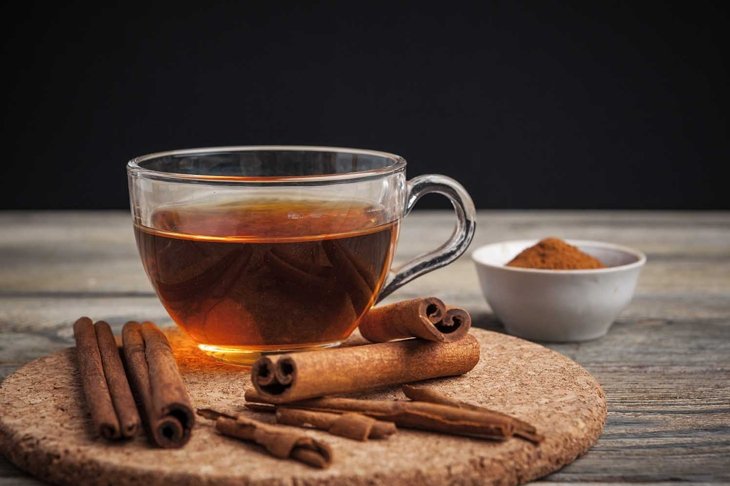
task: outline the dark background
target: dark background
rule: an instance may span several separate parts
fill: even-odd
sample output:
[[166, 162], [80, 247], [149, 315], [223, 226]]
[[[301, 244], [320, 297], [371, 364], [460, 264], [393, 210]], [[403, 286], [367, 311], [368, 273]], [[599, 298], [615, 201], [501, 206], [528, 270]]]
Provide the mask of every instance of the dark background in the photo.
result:
[[[445, 173], [463, 182], [480, 208], [730, 208], [730, 194], [722, 169], [730, 160], [728, 132], [728, 14], [722, 2], [445, 2], [401, 3], [339, 2], [335, 3], [209, 2], [163, 4], [36, 2], [5, 2], [2, 13], [3, 82], [1, 208], [127, 208], [125, 161], [134, 156], [154, 151], [205, 146], [259, 144], [303, 144], [360, 147], [399, 153], [409, 161], [408, 176], [432, 172]], [[421, 207], [440, 204], [431, 197]]]

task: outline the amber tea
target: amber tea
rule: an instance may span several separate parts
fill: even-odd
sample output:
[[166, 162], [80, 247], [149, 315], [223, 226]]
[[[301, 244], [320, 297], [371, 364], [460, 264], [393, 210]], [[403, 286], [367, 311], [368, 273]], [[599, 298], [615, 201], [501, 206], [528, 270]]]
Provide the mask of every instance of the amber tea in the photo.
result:
[[173, 206], [156, 210], [151, 217], [153, 229], [137, 225], [135, 233], [144, 266], [163, 304], [174, 320], [206, 351], [223, 353], [302, 348], [337, 343], [349, 336], [359, 319], [374, 302], [389, 269], [398, 231], [398, 221], [385, 222], [382, 208], [349, 202], [265, 200], [211, 205]]

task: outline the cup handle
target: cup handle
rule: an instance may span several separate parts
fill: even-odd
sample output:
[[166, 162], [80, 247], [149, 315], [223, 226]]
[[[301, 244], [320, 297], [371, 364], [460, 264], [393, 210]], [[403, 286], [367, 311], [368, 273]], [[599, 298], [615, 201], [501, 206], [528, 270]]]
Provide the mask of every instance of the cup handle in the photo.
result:
[[449, 239], [437, 249], [419, 256], [397, 268], [392, 270], [378, 296], [377, 301], [381, 300], [402, 286], [422, 275], [451, 263], [464, 253], [474, 237], [476, 225], [475, 217], [476, 213], [473, 201], [463, 186], [452, 178], [442, 175], [429, 174], [415, 177], [407, 182], [407, 199], [403, 217], [407, 216], [421, 197], [429, 193], [437, 193], [445, 196], [450, 200], [457, 216], [457, 223], [453, 233]]

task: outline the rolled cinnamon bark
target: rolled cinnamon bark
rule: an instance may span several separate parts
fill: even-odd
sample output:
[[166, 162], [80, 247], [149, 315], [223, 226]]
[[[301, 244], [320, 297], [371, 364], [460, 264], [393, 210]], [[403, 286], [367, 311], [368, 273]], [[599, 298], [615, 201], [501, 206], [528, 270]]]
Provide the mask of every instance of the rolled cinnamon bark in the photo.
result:
[[[374, 419], [361, 414], [353, 413], [344, 414], [312, 411], [293, 408], [283, 405], [277, 405], [247, 401], [244, 405], [249, 409], [256, 412], [275, 413], [277, 423], [302, 427], [310, 427], [327, 431], [332, 434], [363, 441], [369, 438], [376, 439], [386, 438], [398, 431], [393, 423]], [[245, 396], [250, 398], [248, 391]]]
[[272, 456], [283, 459], [293, 459], [318, 468], [326, 468], [332, 463], [332, 449], [325, 443], [316, 440], [310, 437], [286, 428], [257, 421], [240, 415], [234, 416], [225, 414], [209, 409], [199, 409], [198, 414], [206, 418], [216, 421], [216, 428], [221, 434], [247, 441], [253, 442], [264, 447]]
[[479, 362], [480, 349], [478, 341], [469, 334], [461, 340], [449, 343], [440, 343], [418, 340], [410, 340], [339, 348], [259, 358], [252, 367], [251, 378], [254, 386], [265, 402], [279, 404], [320, 396], [366, 390], [388, 385], [407, 383], [432, 378], [465, 374]]
[[128, 380], [121, 360], [120, 353], [116, 340], [108, 323], [104, 321], [98, 321], [94, 326], [102, 364], [108, 387], [120, 427], [120, 434], [122, 438], [130, 438], [137, 435], [141, 426], [141, 422]]
[[442, 320], [434, 325], [442, 333], [445, 341], [449, 341], [461, 339], [462, 336], [466, 334], [471, 327], [472, 323], [471, 315], [463, 308], [451, 306], [447, 306], [445, 314]]
[[392, 340], [414, 337], [437, 342], [451, 342], [460, 340], [468, 331], [471, 326], [471, 318], [468, 312], [458, 307], [447, 307], [440, 299], [433, 297], [426, 297], [403, 301], [370, 309], [361, 320], [359, 324], [359, 329], [363, 337], [373, 342], [386, 342]]
[[98, 434], [107, 439], [130, 438], [138, 433], [140, 425], [140, 420], [132, 394], [120, 357], [116, 341], [108, 323], [100, 321], [95, 324], [87, 317], [81, 317], [74, 323], [74, 334], [76, 342], [78, 364], [87, 405], [90, 411]]
[[514, 425], [514, 435], [520, 437], [537, 444], [544, 440], [544, 436], [538, 434], [536, 428], [532, 425], [515, 417], [483, 407], [478, 406], [454, 399], [442, 393], [426, 387], [418, 387], [410, 385], [404, 385], [402, 389], [405, 395], [412, 400], [440, 404], [485, 413], [491, 416], [501, 416], [508, 420], [512, 421]]
[[369, 439], [382, 439], [394, 434], [398, 431], [393, 423], [377, 420], [358, 413], [349, 413], [341, 414], [297, 409], [280, 406], [276, 408], [276, 417], [277, 423], [302, 427], [312, 427], [316, 429], [327, 431], [332, 434], [356, 440], [365, 441]]
[[145, 419], [151, 440], [155, 445], [165, 448], [180, 448], [188, 442], [194, 422], [192, 407], [169, 344], [165, 336], [154, 324], [147, 322], [140, 324], [136, 322], [128, 322], [123, 329], [123, 348], [133, 389], [143, 407]]
[[95, 330], [92, 320], [87, 317], [81, 317], [75, 322], [73, 327], [76, 344], [77, 361], [86, 402], [88, 408], [97, 433], [105, 439], [116, 439], [121, 437], [119, 420], [117, 416], [105, 376], [102, 361]]
[[[273, 404], [253, 402], [248, 401], [245, 403], [245, 407], [250, 410], [255, 412], [266, 413], [276, 413], [278, 406]], [[256, 391], [251, 389], [251, 393], [258, 395]], [[248, 397], [249, 395], [248, 389], [245, 393], [245, 396]]]
[[[500, 414], [492, 414], [433, 403], [412, 401], [367, 400], [335, 397], [325, 397], [300, 401], [287, 405], [287, 407], [307, 410], [336, 413], [356, 412], [379, 420], [393, 422], [400, 427], [426, 430], [455, 435], [462, 435], [497, 440], [505, 440], [514, 434], [514, 423], [511, 418]], [[266, 400], [251, 390], [246, 392], [246, 400], [254, 403]]]

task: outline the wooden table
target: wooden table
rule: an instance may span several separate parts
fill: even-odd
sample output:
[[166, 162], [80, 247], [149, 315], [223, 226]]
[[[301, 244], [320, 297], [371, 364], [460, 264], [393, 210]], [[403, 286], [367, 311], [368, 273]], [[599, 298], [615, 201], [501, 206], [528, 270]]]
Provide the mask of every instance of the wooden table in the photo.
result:
[[[667, 481], [730, 482], [730, 212], [563, 212], [481, 211], [474, 246], [501, 240], [555, 236], [615, 242], [643, 250], [648, 256], [633, 303], [624, 311], [607, 336], [589, 343], [548, 345], [586, 367], [602, 384], [608, 398], [609, 412], [606, 430], [596, 446], [582, 458], [546, 479], [553, 482], [663, 482]], [[150, 287], [137, 256], [128, 212], [5, 212], [0, 214], [0, 379], [32, 359], [72, 345], [71, 323], [81, 314], [108, 320], [117, 330], [129, 319], [149, 319], [164, 325], [170, 321]], [[466, 256], [450, 266], [419, 279], [392, 296], [398, 298], [432, 294], [466, 307], [473, 313], [476, 327], [503, 330], [482, 298], [471, 260]], [[397, 259], [402, 261], [438, 245], [451, 231], [453, 216], [447, 212], [418, 212], [408, 217], [402, 233]], [[0, 457], [0, 486], [39, 483]]]

